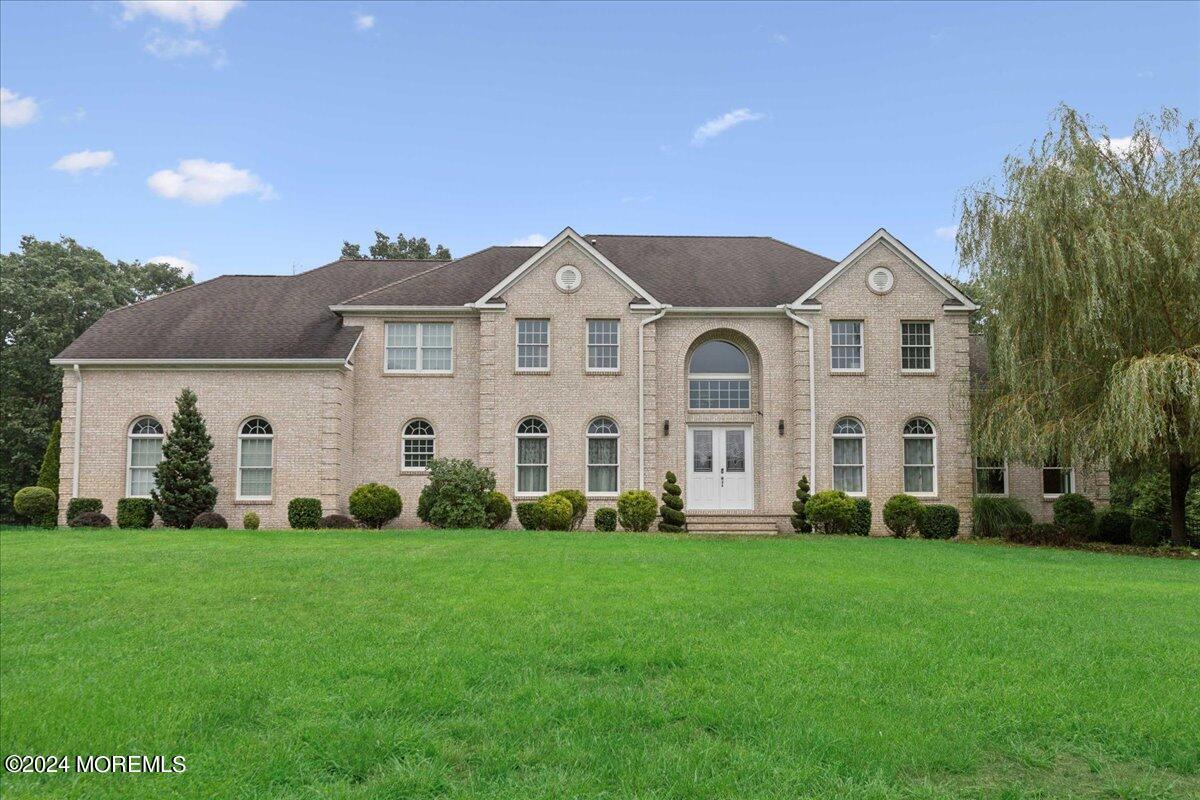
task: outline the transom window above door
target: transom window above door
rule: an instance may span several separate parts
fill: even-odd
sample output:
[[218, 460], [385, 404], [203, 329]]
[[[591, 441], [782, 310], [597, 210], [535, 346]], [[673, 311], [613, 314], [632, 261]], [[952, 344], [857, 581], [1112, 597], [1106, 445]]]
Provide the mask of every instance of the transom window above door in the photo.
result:
[[749, 360], [741, 349], [729, 342], [722, 340], [710, 340], [700, 345], [691, 356], [688, 373], [689, 387], [689, 408], [695, 410], [730, 409], [750, 409], [750, 375]]
[[452, 322], [398, 322], [387, 323], [385, 337], [385, 371], [396, 373], [451, 373], [453, 365], [453, 335]]

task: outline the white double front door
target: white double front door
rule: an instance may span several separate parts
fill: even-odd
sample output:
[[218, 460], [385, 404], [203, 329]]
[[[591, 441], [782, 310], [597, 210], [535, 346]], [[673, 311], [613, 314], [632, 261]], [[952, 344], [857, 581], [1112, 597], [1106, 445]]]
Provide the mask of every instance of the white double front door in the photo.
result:
[[687, 434], [687, 466], [686, 507], [690, 509], [751, 509], [753, 505], [753, 442], [752, 427], [748, 426], [689, 426]]

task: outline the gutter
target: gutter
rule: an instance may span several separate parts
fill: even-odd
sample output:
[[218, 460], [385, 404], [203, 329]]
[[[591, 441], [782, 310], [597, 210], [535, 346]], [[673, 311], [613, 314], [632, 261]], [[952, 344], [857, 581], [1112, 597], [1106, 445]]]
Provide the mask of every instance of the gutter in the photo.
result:
[[668, 306], [662, 306], [656, 313], [640, 322], [638, 334], [639, 360], [638, 381], [639, 419], [638, 436], [639, 458], [639, 489], [645, 489], [645, 403], [644, 386], [645, 380], [644, 333], [647, 325], [660, 319], [666, 314]]
[[82, 374], [79, 364], [75, 363], [73, 367], [76, 383], [74, 443], [74, 449], [72, 483], [72, 498], [78, 497], [80, 472], [81, 442], [82, 407], [83, 391]]
[[809, 475], [810, 486], [813, 493], [817, 491], [815, 464], [816, 458], [816, 442], [815, 373], [814, 334], [812, 323], [797, 315], [789, 306], [780, 306], [787, 317], [806, 328], [808, 336], [809, 419], [809, 442], [810, 446]]
[[301, 359], [279, 358], [230, 358], [224, 359], [202, 358], [169, 358], [147, 359], [115, 358], [54, 358], [49, 361], [54, 366], [124, 367], [154, 367], [159, 366], [182, 367], [269, 367], [292, 368], [321, 367], [343, 367], [347, 360], [343, 358], [315, 358]]

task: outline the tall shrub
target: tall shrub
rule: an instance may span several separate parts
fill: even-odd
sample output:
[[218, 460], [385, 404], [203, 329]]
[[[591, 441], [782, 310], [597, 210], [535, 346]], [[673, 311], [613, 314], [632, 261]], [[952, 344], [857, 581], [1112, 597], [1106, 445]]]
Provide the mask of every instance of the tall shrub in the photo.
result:
[[843, 492], [836, 490], [828, 490], [815, 493], [806, 504], [806, 515], [813, 528], [827, 534], [848, 533], [855, 520], [856, 508], [854, 501]]
[[870, 536], [872, 520], [872, 506], [870, 500], [866, 498], [854, 498], [855, 512], [854, 520], [850, 527], [850, 533], [860, 536]]
[[552, 493], [552, 495], [561, 497], [567, 500], [570, 504], [572, 508], [572, 516], [569, 529], [574, 530], [578, 529], [586, 515], [588, 504], [585, 495], [578, 490], [570, 489], [564, 489]]
[[647, 531], [657, 515], [657, 506], [652, 495], [646, 490], [627, 490], [618, 497], [617, 504], [617, 512], [620, 523], [623, 528], [630, 531]]
[[682, 497], [682, 490], [678, 483], [676, 474], [668, 470], [665, 481], [662, 485], [663, 492], [661, 496], [662, 502], [660, 509], [661, 520], [658, 525], [658, 530], [664, 532], [680, 532], [686, 529], [686, 517], [683, 511], [684, 503]]
[[488, 528], [487, 503], [489, 493], [495, 490], [495, 477], [490, 469], [476, 466], [472, 461], [465, 459], [432, 459], [428, 465], [429, 474], [428, 495], [428, 523], [438, 528]]
[[171, 429], [163, 442], [163, 459], [155, 470], [156, 485], [151, 494], [156, 512], [165, 525], [178, 528], [190, 528], [198, 514], [209, 512], [215, 507], [218, 491], [213, 481], [209, 455], [213, 446], [203, 418], [197, 408], [197, 396], [189, 388], [185, 388], [176, 400], [177, 410], [173, 413]]
[[487, 494], [486, 505], [487, 526], [492, 529], [496, 529], [504, 527], [512, 516], [512, 505], [507, 496], [497, 491], [492, 491]]
[[38, 476], [37, 485], [58, 492], [59, 486], [61, 442], [61, 421], [56, 421], [51, 428]]
[[806, 504], [810, 495], [810, 486], [806, 475], [800, 477], [795, 494], [796, 498], [792, 503], [793, 515], [790, 520], [796, 532], [812, 532], [812, 526], [808, 520], [806, 513]]

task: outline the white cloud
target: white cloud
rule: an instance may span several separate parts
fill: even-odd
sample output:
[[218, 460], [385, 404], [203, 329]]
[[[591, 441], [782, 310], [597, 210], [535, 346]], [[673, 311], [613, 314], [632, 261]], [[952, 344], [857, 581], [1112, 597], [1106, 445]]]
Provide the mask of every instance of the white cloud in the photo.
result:
[[544, 245], [549, 241], [548, 237], [538, 233], [535, 233], [513, 240], [509, 246], [535, 246], [539, 247]]
[[274, 199], [276, 195], [272, 187], [250, 171], [236, 168], [228, 162], [213, 162], [202, 159], [186, 159], [179, 162], [177, 169], [166, 169], [156, 172], [147, 179], [147, 184], [152, 191], [165, 198], [180, 199], [197, 204], [215, 204], [235, 195], [246, 194], [256, 195], [260, 200]]
[[[1113, 138], [1106, 137], [1097, 140], [1097, 144], [1119, 158], [1125, 158], [1129, 156], [1137, 144], [1132, 136]], [[1151, 136], [1151, 141], [1154, 148], [1159, 148], [1160, 142], [1155, 138]]]
[[208, 55], [210, 51], [209, 45], [199, 39], [167, 36], [157, 32], [153, 32], [146, 42], [144, 49], [151, 54], [159, 58], [168, 60]]
[[197, 27], [210, 30], [219, 26], [230, 13], [244, 4], [243, 0], [122, 0], [123, 18], [128, 21], [146, 14], [193, 29]]
[[763, 119], [765, 115], [760, 113], [755, 113], [746, 108], [733, 110], [713, 119], [707, 121], [698, 127], [695, 131], [692, 138], [692, 145], [701, 146], [708, 140], [718, 136], [738, 125]]
[[185, 275], [194, 275], [197, 269], [197, 265], [193, 262], [185, 258], [179, 256], [163, 255], [159, 255], [146, 260], [146, 263], [165, 263], [180, 270]]
[[779, 45], [786, 45], [790, 43], [790, 38], [786, 34], [779, 32], [771, 34], [771, 41]]
[[955, 240], [958, 230], [958, 226], [956, 225], [937, 227], [934, 232], [934, 234], [937, 238], [945, 240]]
[[359, 31], [365, 31], [374, 27], [376, 20], [375, 15], [367, 14], [360, 12], [355, 12], [353, 17], [355, 29]]
[[36, 100], [31, 97], [24, 97], [6, 88], [0, 87], [0, 124], [4, 127], [18, 127], [29, 123], [37, 118], [39, 110]]
[[96, 151], [85, 150], [65, 155], [52, 164], [51, 169], [76, 174], [89, 170], [98, 171], [114, 163], [115, 159], [113, 151]]

